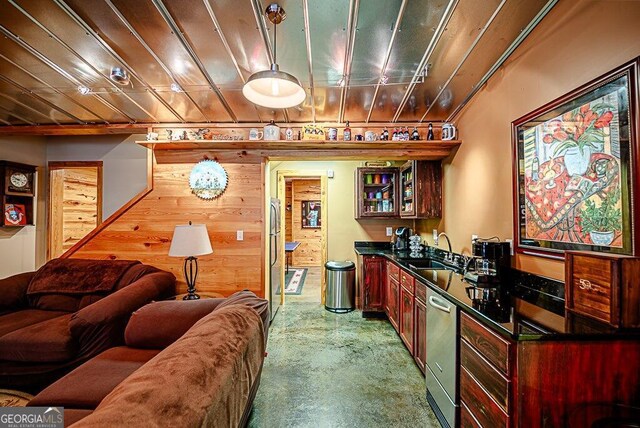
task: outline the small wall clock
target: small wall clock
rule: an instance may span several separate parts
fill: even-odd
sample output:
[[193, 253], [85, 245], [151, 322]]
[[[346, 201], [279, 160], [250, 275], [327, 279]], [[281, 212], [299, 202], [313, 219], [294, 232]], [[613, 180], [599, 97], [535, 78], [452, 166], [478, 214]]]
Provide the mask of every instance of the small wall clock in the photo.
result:
[[206, 200], [213, 199], [221, 195], [225, 190], [227, 186], [228, 180], [227, 174], [225, 170], [218, 162], [211, 160], [203, 160], [194, 166], [190, 173], [189, 184], [192, 191], [196, 196]]

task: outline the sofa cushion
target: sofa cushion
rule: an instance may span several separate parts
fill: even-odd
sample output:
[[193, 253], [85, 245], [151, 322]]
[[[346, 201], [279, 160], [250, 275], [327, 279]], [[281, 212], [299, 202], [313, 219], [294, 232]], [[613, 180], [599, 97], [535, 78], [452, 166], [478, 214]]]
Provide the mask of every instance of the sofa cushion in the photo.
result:
[[42, 391], [29, 402], [29, 406], [60, 406], [81, 409], [95, 409], [108, 393], [131, 374], [160, 352], [159, 350], [146, 350], [124, 347], [116, 347], [107, 350], [80, 366]]
[[0, 308], [10, 308], [14, 309], [26, 305], [26, 288], [36, 272], [27, 272], [8, 277], [0, 280]]
[[117, 427], [124, 426], [237, 427], [248, 403], [252, 386], [257, 382], [264, 358], [264, 342], [261, 320], [254, 309], [240, 305], [214, 311], [200, 320], [179, 340], [165, 349], [117, 386], [102, 401], [93, 413], [75, 424], [75, 428], [86, 427]]
[[6, 334], [0, 337], [0, 360], [32, 362], [64, 362], [74, 358], [78, 346], [70, 334], [69, 323], [72, 314], [65, 314], [58, 317], [27, 326]]
[[50, 311], [35, 309], [25, 309], [17, 311], [10, 312], [0, 315], [0, 337], [12, 332], [31, 325], [67, 314], [67, 312], [57, 311]]
[[29, 303], [29, 307], [43, 310], [73, 312], [78, 311], [82, 297], [78, 295], [61, 294], [57, 293], [53, 293], [51, 294], [37, 294], [28, 296]]
[[162, 349], [168, 346], [179, 338], [199, 320], [214, 310], [224, 299], [203, 299], [199, 300], [184, 301], [180, 300], [155, 302], [146, 305], [134, 312], [127, 325], [125, 332], [125, 341], [128, 346], [140, 348]]

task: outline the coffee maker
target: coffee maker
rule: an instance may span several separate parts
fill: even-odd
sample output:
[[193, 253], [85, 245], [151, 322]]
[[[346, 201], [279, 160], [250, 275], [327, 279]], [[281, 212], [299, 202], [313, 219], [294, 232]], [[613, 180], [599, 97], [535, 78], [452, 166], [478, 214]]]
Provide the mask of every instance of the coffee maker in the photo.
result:
[[407, 227], [400, 227], [395, 229], [395, 233], [394, 250], [399, 251], [409, 251], [409, 238], [412, 234], [412, 229]]
[[465, 279], [477, 286], [487, 286], [496, 285], [507, 279], [511, 268], [511, 264], [510, 243], [497, 241], [490, 239], [483, 239], [479, 238], [474, 240], [472, 244], [472, 258], [469, 262], [465, 275]]

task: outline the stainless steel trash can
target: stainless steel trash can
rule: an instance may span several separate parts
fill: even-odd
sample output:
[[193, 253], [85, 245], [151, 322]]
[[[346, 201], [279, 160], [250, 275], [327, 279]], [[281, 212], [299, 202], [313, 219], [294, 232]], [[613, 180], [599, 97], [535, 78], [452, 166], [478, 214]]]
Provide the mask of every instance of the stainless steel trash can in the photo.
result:
[[325, 294], [325, 309], [335, 313], [345, 313], [354, 310], [355, 294], [355, 264], [350, 261], [330, 261], [325, 264], [326, 271], [327, 283]]

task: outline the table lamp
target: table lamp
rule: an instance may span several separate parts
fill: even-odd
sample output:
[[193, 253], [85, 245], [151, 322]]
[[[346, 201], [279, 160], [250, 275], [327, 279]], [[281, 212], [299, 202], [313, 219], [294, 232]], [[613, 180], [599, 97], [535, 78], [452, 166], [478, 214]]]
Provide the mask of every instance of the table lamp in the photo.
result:
[[184, 266], [184, 275], [188, 288], [188, 293], [182, 300], [196, 300], [201, 298], [195, 291], [195, 284], [198, 272], [198, 265], [196, 256], [213, 253], [206, 226], [205, 224], [192, 224], [190, 220], [189, 225], [176, 225], [174, 231], [169, 252], [169, 256], [176, 257], [185, 257]]

